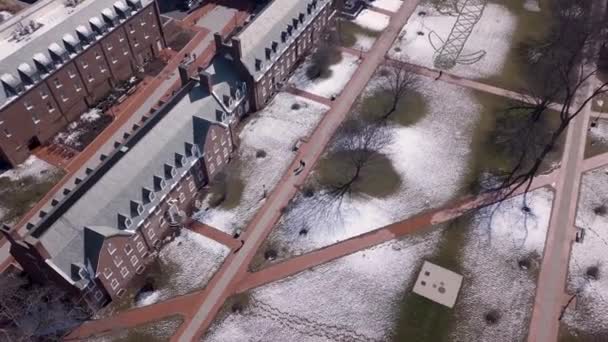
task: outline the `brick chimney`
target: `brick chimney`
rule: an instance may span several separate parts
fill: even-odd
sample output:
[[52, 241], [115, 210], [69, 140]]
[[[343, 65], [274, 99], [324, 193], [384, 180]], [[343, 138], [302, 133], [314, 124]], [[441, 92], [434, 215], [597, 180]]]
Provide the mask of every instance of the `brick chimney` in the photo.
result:
[[189, 82], [190, 78], [188, 74], [188, 70], [187, 66], [183, 63], [182, 63], [178, 66], [178, 70], [181, 82], [182, 87], [186, 85]]
[[202, 88], [210, 93], [212, 92], [213, 83], [211, 78], [212, 76], [208, 73], [201, 67], [199, 67], [198, 70], [198, 74], [200, 82], [200, 84]]

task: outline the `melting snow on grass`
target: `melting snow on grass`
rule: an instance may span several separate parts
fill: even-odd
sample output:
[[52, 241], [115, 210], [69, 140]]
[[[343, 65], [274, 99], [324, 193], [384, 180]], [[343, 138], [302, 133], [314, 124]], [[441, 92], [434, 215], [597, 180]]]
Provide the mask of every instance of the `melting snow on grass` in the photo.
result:
[[403, 3], [403, 1], [399, 0], [367, 0], [368, 3], [373, 6], [382, 9], [389, 11], [396, 12], [400, 7]]
[[[517, 19], [505, 6], [488, 3], [485, 8], [481, 18], [474, 28], [467, 40], [461, 55], [473, 54], [483, 50], [487, 53], [482, 59], [472, 64], [457, 64], [450, 72], [467, 78], [483, 78], [500, 74], [511, 46], [511, 37], [516, 27]], [[456, 16], [443, 15], [437, 12], [432, 5], [419, 5], [404, 27], [389, 54], [391, 57], [434, 69], [434, 60], [444, 41], [446, 41], [456, 21]], [[426, 15], [418, 15], [424, 11]]]
[[596, 123], [595, 127], [590, 126], [589, 130], [589, 134], [593, 139], [604, 142], [608, 142], [608, 120], [600, 119], [593, 121]]
[[229, 248], [219, 243], [204, 236], [186, 229], [183, 229], [180, 236], [164, 247], [159, 254], [159, 262], [163, 271], [162, 285], [155, 291], [143, 296], [137, 304], [137, 306], [149, 305], [173, 297], [185, 294], [204, 287], [214, 274], [230, 251]]
[[310, 66], [311, 62], [310, 57], [296, 70], [290, 80], [294, 87], [314, 94], [329, 98], [333, 95], [338, 96], [346, 85], [360, 64], [359, 58], [350, 54], [342, 52], [342, 57], [341, 61], [330, 66], [331, 75], [326, 78], [309, 79], [305, 72]]
[[[390, 18], [383, 14], [373, 11], [365, 9], [353, 20], [355, 24], [367, 30], [374, 31], [379, 35], [389, 24]], [[377, 37], [358, 32], [355, 32], [354, 35], [356, 39], [356, 43], [352, 47], [353, 49], [366, 51], [370, 50], [374, 43]]]
[[[527, 208], [524, 207], [523, 196], [514, 197], [500, 204], [482, 209], [474, 217], [462, 250], [463, 256], [462, 260], [464, 283], [455, 309], [458, 320], [454, 327], [451, 340], [462, 341], [525, 341], [535, 293], [537, 273], [544, 248], [553, 199], [553, 191], [544, 188], [529, 193], [527, 197]], [[488, 323], [485, 316], [494, 310], [498, 317], [496, 322]]]
[[34, 177], [40, 179], [45, 178], [46, 175], [50, 175], [58, 169], [50, 164], [40, 159], [33, 155], [31, 155], [26, 161], [12, 169], [10, 169], [0, 174], [0, 178], [7, 177], [13, 181], [19, 180], [28, 177]]
[[[583, 176], [576, 220], [576, 226], [586, 230], [583, 242], [573, 244], [570, 260], [568, 285], [569, 293], [573, 294], [578, 293], [576, 306], [570, 306], [565, 315], [565, 323], [572, 328], [591, 334], [608, 331], [608, 284], [607, 266], [608, 262], [608, 213], [606, 209], [608, 194], [608, 169], [600, 169], [588, 173]], [[592, 271], [597, 266], [597, 272]]]
[[[241, 175], [245, 185], [240, 202], [236, 208], [229, 210], [218, 208], [198, 213], [195, 218], [206, 224], [231, 234], [238, 228], [243, 228], [263, 203], [263, 186], [269, 193], [287, 170], [296, 153], [292, 149], [298, 140], [310, 135], [321, 119], [323, 115], [329, 108], [316, 102], [286, 93], [279, 93], [266, 108], [252, 117], [244, 126], [240, 136], [240, 145], [238, 151], [238, 157], [244, 165]], [[256, 158], [256, 152], [260, 150], [266, 151], [266, 156], [262, 158]]]
[[[299, 197], [295, 204], [282, 218], [279, 224], [270, 235], [269, 241], [278, 244], [283, 253], [279, 252], [278, 259], [316, 249], [372, 230], [406, 218], [431, 207], [438, 207], [452, 198], [461, 189], [464, 178], [467, 173], [472, 131], [476, 123], [481, 108], [475, 101], [470, 90], [443, 83], [439, 84], [431, 81], [424, 81], [419, 89], [427, 102], [428, 114], [417, 123], [410, 127], [393, 126], [394, 142], [383, 152], [387, 153], [401, 179], [401, 184], [396, 193], [386, 198], [378, 199], [365, 196], [346, 198], [341, 204], [339, 212], [319, 215], [318, 193], [312, 198]], [[308, 232], [304, 237], [300, 232], [302, 228], [308, 228]]]
[[402, 240], [396, 240], [347, 256], [251, 291], [249, 303], [241, 313], [233, 313], [213, 325], [203, 341], [210, 341], [379, 341], [388, 340], [398, 316], [400, 304], [404, 291], [408, 291], [415, 275], [424, 258], [432, 254], [441, 235], [441, 230], [437, 229], [426, 234], [408, 237]]

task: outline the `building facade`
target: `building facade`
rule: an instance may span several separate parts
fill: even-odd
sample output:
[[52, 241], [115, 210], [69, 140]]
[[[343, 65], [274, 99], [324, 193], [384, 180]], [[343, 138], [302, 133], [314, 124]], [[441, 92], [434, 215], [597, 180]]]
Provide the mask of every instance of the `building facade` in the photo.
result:
[[97, 0], [64, 22], [39, 36], [3, 60], [0, 79], [3, 89], [0, 99], [0, 161], [14, 166], [24, 161], [35, 147], [46, 142], [67, 125], [104, 98], [113, 87], [136, 74], [141, 67], [154, 58], [165, 45], [157, 6], [152, 1], [143, 6], [141, 0], [114, 1]]
[[216, 34], [215, 39], [218, 50], [230, 55], [237, 65], [235, 66], [241, 73], [246, 80], [251, 90], [250, 95], [253, 109], [258, 110], [263, 107], [274, 94], [281, 88], [300, 61], [315, 47], [333, 15], [333, 9], [329, 0], [289, 0], [285, 1], [272, 1], [250, 22], [236, 35], [229, 40], [224, 41]]
[[11, 253], [22, 268], [40, 281], [56, 281], [82, 296], [92, 309], [96, 309], [124, 295], [132, 281], [143, 273], [162, 247], [178, 232], [183, 223], [193, 213], [195, 200], [200, 189], [229, 163], [234, 148], [232, 126], [248, 105], [246, 84], [235, 76], [223, 74], [228, 61], [217, 57], [208, 69], [183, 79], [184, 86], [155, 113], [144, 121], [125, 141], [117, 144], [114, 152], [104, 157], [102, 162], [95, 170], [89, 170], [83, 178], [76, 177], [73, 184], [58, 192], [39, 214], [28, 223], [28, 235], [18, 239], [10, 227], [4, 227], [3, 232], [11, 244]]

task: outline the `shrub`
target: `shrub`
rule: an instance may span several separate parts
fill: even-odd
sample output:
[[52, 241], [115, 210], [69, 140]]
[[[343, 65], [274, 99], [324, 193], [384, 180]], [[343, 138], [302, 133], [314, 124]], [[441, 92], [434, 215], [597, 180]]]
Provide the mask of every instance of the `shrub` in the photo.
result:
[[291, 109], [294, 110], [299, 110], [301, 108], [301, 104], [296, 102], [292, 104]]
[[265, 158], [267, 155], [266, 151], [262, 149], [260, 149], [256, 151], [256, 158]]
[[596, 206], [593, 210], [593, 212], [597, 215], [601, 216], [605, 216], [608, 212], [608, 209], [605, 204], [604, 206], [602, 203], [602, 205]]

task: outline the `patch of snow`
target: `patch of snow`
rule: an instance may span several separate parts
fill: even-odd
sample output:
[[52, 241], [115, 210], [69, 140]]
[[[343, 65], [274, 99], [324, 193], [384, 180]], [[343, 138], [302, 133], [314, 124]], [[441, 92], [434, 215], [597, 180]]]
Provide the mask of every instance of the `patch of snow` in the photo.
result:
[[159, 296], [160, 298], [160, 293], [157, 291], [151, 291], [149, 292], [141, 293], [139, 297], [139, 299], [136, 303], [136, 306], [139, 307], [150, 305], [155, 303], [158, 302]]
[[339, 95], [357, 69], [360, 63], [359, 58], [348, 53], [342, 52], [342, 60], [338, 63], [330, 66], [331, 76], [324, 79], [319, 78], [312, 80], [307, 77], [306, 72], [311, 63], [310, 57], [295, 71], [290, 81], [296, 88], [318, 95], [329, 98], [333, 95]]
[[[608, 169], [603, 168], [588, 173], [583, 176], [582, 181], [576, 219], [576, 226], [585, 229], [585, 235], [582, 243], [573, 243], [570, 259], [568, 283], [569, 293], [573, 294], [578, 292], [576, 306], [571, 305], [564, 316], [564, 320], [567, 325], [589, 334], [600, 333], [608, 331], [608, 285], [608, 214], [602, 213], [596, 214], [595, 210], [605, 204], [608, 197]], [[586, 275], [587, 269], [596, 265], [599, 270], [599, 279], [594, 279]]]
[[539, 0], [525, 0], [524, 4], [524, 8], [529, 11], [534, 12], [540, 12], [541, 10]]
[[608, 142], [608, 120], [602, 119], [598, 119], [600, 120], [593, 121], [597, 123], [595, 127], [589, 127], [589, 135], [596, 140], [604, 142]]
[[149, 305], [176, 296], [185, 294], [204, 287], [214, 274], [230, 251], [228, 247], [204, 236], [183, 228], [179, 237], [161, 249], [159, 256], [159, 262], [163, 268], [171, 271], [163, 275], [167, 278], [162, 280], [165, 286], [158, 287], [151, 295], [146, 297], [144, 301], [137, 304], [140, 305]]
[[390, 20], [390, 16], [366, 9], [365, 9], [352, 21], [356, 24], [366, 29], [373, 31], [380, 32], [384, 30], [388, 25]]
[[323, 341], [357, 341], [388, 340], [394, 329], [404, 292], [408, 290], [424, 258], [432, 255], [443, 230], [435, 229], [429, 233], [417, 236], [410, 236], [402, 240], [396, 240], [346, 256], [296, 275], [250, 291], [251, 303], [242, 313], [233, 313], [213, 325], [203, 340], [208, 342], [221, 341], [300, 341], [304, 342]]
[[[343, 200], [338, 212], [328, 214], [319, 210], [318, 192], [313, 198], [299, 197], [292, 208], [282, 217], [281, 221], [268, 238], [277, 243], [286, 253], [279, 253], [278, 259], [294, 254], [299, 254], [335, 243], [409, 217], [431, 207], [438, 207], [452, 198], [461, 188], [469, 167], [468, 161], [473, 130], [478, 119], [481, 108], [476, 102], [470, 90], [445, 83], [438, 84], [422, 78], [419, 90], [427, 102], [428, 113], [416, 124], [408, 127], [392, 126], [393, 142], [385, 151], [402, 181], [396, 193], [386, 198], [378, 199], [362, 196]], [[302, 228], [306, 228], [310, 231], [304, 236], [299, 235]], [[368, 85], [367, 93], [371, 92]]]
[[393, 12], [395, 12], [400, 8], [404, 1], [400, 0], [367, 0], [368, 3], [373, 6], [382, 9]]
[[[232, 235], [239, 228], [244, 228], [263, 202], [263, 188], [270, 192], [286, 171], [296, 153], [291, 149], [298, 140], [310, 135], [329, 107], [313, 101], [287, 93], [278, 93], [268, 106], [258, 113], [245, 124], [240, 135], [240, 145], [238, 151], [238, 157], [244, 166], [241, 175], [245, 185], [240, 203], [236, 208], [229, 210], [218, 208], [202, 211], [194, 215], [195, 219]], [[264, 150], [266, 154], [265, 158], [256, 158], [257, 150]], [[291, 109], [296, 102], [300, 105], [300, 109]]]
[[[512, 44], [511, 39], [517, 24], [517, 18], [504, 6], [488, 3], [485, 8], [481, 18], [474, 28], [467, 40], [461, 56], [476, 53], [483, 50], [487, 53], [482, 59], [472, 64], [458, 64], [449, 71], [462, 77], [473, 78], [484, 78], [501, 73]], [[426, 12], [425, 16], [412, 15], [409, 19], [389, 53], [390, 57], [432, 68], [434, 68], [434, 60], [444, 41], [447, 39], [456, 21], [456, 16], [443, 15], [437, 12], [432, 5], [419, 5], [413, 13]], [[398, 47], [401, 51], [394, 51]], [[435, 35], [430, 33], [434, 31]]]
[[102, 113], [100, 109], [94, 108], [91, 109], [80, 116], [80, 120], [82, 120], [88, 122], [92, 122], [98, 120], [101, 116]]
[[[457, 317], [461, 317], [454, 326], [450, 340], [459, 341], [521, 341], [526, 339], [528, 326], [532, 311], [536, 286], [536, 277], [545, 243], [554, 193], [550, 189], [543, 188], [529, 193], [527, 202], [530, 212], [523, 211], [523, 195], [505, 201], [500, 205], [483, 208], [475, 214], [464, 245], [461, 249], [463, 254], [462, 263], [464, 282], [455, 308]], [[496, 310], [501, 317], [493, 324], [488, 324], [485, 320], [485, 315], [491, 310]], [[530, 267], [519, 267], [519, 261], [525, 259], [530, 260]]]
[[0, 178], [7, 177], [14, 181], [22, 179], [26, 177], [35, 177], [41, 179], [57, 170], [54, 166], [40, 159], [33, 155], [31, 155], [26, 161], [12, 169], [10, 169], [0, 174]]
[[7, 11], [0, 11], [0, 22], [6, 21], [12, 17], [13, 17], [13, 14]]

